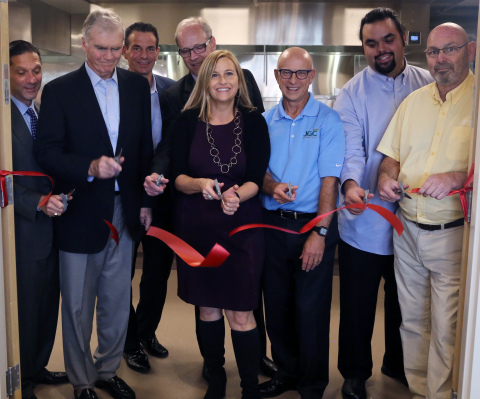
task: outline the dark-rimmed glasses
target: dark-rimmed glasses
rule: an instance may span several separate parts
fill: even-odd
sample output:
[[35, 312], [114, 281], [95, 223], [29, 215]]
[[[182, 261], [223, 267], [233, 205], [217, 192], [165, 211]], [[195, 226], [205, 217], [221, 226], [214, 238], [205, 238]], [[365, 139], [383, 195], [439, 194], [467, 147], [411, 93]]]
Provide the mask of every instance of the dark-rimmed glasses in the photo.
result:
[[460, 49], [469, 43], [468, 41], [466, 42], [460, 46], [448, 46], [440, 49], [434, 48], [428, 48], [423, 52], [430, 58], [437, 58], [441, 50], [447, 56], [452, 56], [459, 52]]
[[291, 78], [293, 74], [295, 74], [297, 79], [301, 80], [305, 80], [308, 76], [308, 74], [313, 70], [300, 70], [294, 71], [287, 69], [279, 69], [278, 71], [280, 75], [283, 79], [289, 79]]
[[203, 44], [198, 44], [191, 48], [183, 48], [178, 50], [179, 55], [183, 58], [189, 58], [191, 55], [191, 51], [192, 51], [196, 54], [200, 54], [205, 52], [206, 50], [207, 45], [208, 45], [212, 38], [212, 36]]

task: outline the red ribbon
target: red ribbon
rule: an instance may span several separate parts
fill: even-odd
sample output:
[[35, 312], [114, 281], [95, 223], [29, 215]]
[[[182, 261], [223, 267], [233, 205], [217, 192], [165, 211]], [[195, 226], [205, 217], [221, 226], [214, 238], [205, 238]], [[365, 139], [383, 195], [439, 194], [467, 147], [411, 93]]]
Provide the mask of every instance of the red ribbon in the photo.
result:
[[104, 219], [105, 223], [107, 224], [111, 231], [110, 237], [116, 242], [118, 248], [119, 242], [119, 234], [117, 230], [113, 224]]
[[[460, 198], [462, 208], [464, 215], [465, 221], [469, 222], [467, 219], [468, 213], [468, 202], [466, 197], [466, 193], [473, 190], [473, 187], [469, 187], [473, 184], [474, 170], [474, 166], [475, 166], [474, 162], [471, 166], [466, 182], [462, 189], [453, 190], [448, 193], [447, 196], [453, 195], [458, 193]], [[409, 192], [414, 194], [419, 192], [420, 188], [415, 188], [409, 191]]]
[[[193, 267], [217, 267], [221, 265], [229, 255], [229, 252], [219, 244], [215, 244], [209, 253], [205, 258], [184, 241], [172, 234], [162, 229], [152, 226], [146, 234], [157, 238], [162, 241], [167, 245], [182, 259], [189, 265]], [[400, 236], [403, 231], [403, 226], [398, 218], [390, 211], [378, 205], [358, 203], [360, 204], [352, 204], [329, 212], [318, 216], [310, 221], [298, 232], [275, 226], [264, 224], [250, 224], [240, 226], [230, 232], [230, 236], [241, 231], [253, 228], [268, 228], [282, 231], [293, 234], [300, 234], [310, 230], [321, 220], [327, 216], [342, 209], [355, 208], [366, 210], [368, 207], [383, 216], [395, 229]]]
[[369, 208], [376, 212], [386, 219], [394, 228], [399, 236], [403, 233], [404, 228], [400, 220], [391, 212], [381, 206], [373, 204], [355, 203], [331, 211], [318, 216], [310, 221], [301, 228], [299, 232], [271, 225], [263, 224], [251, 224], [238, 227], [230, 232], [230, 236], [231, 236], [241, 231], [253, 228], [268, 228], [282, 231], [294, 234], [302, 234], [312, 229], [316, 224], [327, 216], [343, 209], [356, 208], [365, 210]]
[[[39, 172], [29, 171], [12, 171], [0, 170], [0, 183], [1, 193], [3, 194], [4, 202], [4, 206], [8, 205], [8, 198], [5, 177], [9, 175], [22, 176], [44, 176], [49, 178], [53, 189], [54, 183], [53, 179], [49, 176], [45, 174]], [[53, 191], [50, 191], [44, 198], [38, 206], [39, 207], [45, 205], [48, 201]]]
[[230, 255], [228, 251], [219, 244], [215, 244], [209, 253], [205, 258], [192, 247], [178, 237], [162, 229], [153, 226], [148, 230], [147, 235], [149, 235], [158, 238], [171, 248], [177, 255], [189, 265], [193, 267], [219, 267], [226, 259]]

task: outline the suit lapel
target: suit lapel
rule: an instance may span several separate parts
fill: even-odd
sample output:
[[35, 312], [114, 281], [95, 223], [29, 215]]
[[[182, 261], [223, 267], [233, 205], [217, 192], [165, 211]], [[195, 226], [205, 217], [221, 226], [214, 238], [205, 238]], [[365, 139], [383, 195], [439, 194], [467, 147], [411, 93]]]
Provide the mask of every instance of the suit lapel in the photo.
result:
[[11, 102], [12, 124], [12, 134], [15, 135], [25, 148], [31, 148], [33, 144], [33, 139], [29, 129], [22, 115], [17, 107], [13, 101]]
[[117, 147], [114, 151], [115, 155], [119, 152], [122, 147], [122, 143], [124, 138], [125, 123], [122, 123], [123, 120], [123, 116], [128, 115], [131, 108], [129, 104], [130, 99], [128, 95], [128, 91], [126, 88], [127, 83], [125, 77], [122, 72], [124, 71], [117, 69], [117, 74], [119, 90], [120, 115], [120, 118], [118, 134]]
[[101, 137], [109, 146], [111, 149], [111, 143], [107, 128], [97, 99], [90, 79], [87, 73], [84, 64], [78, 71], [78, 79], [79, 81], [76, 87], [78, 94], [78, 102], [83, 109], [86, 117], [91, 119], [93, 129], [99, 133]]
[[183, 103], [186, 104], [193, 90], [196, 83], [196, 82], [191, 74], [192, 73], [188, 73], [185, 78], [184, 86], [183, 99]]

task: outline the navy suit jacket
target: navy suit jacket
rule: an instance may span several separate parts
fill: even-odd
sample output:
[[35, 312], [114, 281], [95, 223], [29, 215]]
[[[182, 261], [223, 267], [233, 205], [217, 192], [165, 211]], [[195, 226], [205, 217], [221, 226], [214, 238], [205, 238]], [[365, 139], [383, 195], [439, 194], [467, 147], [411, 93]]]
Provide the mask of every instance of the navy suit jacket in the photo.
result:
[[42, 96], [42, 114], [39, 121], [35, 143], [35, 153], [38, 163], [56, 179], [55, 192], [67, 193], [75, 187], [74, 198], [69, 203], [67, 212], [55, 220], [55, 234], [60, 250], [76, 253], [98, 253], [104, 248], [110, 235], [110, 231], [104, 220], [112, 222], [113, 217], [115, 193], [115, 178], [87, 180], [89, 167], [92, 161], [104, 155], [112, 157], [122, 149], [125, 158], [120, 175], [117, 177], [126, 225], [133, 240], [138, 240], [144, 232], [139, 216], [141, 207], [150, 207], [152, 202], [145, 193], [142, 185], [145, 177], [148, 173], [153, 152], [150, 95], [148, 80], [138, 74], [117, 68], [120, 104], [120, 121], [117, 148], [113, 150], [105, 122], [90, 79], [83, 64], [79, 69], [56, 79], [45, 85]]
[[[27, 262], [41, 260], [47, 258], [51, 251], [53, 240], [53, 224], [51, 218], [41, 211], [36, 211], [41, 196], [49, 193], [51, 189], [51, 184], [48, 178], [44, 177], [14, 176], [14, 216], [15, 222], [16, 256], [17, 262]], [[11, 106], [12, 148], [13, 170], [18, 171], [34, 171], [44, 173], [35, 160], [33, 152], [34, 141], [25, 120], [13, 100]]]

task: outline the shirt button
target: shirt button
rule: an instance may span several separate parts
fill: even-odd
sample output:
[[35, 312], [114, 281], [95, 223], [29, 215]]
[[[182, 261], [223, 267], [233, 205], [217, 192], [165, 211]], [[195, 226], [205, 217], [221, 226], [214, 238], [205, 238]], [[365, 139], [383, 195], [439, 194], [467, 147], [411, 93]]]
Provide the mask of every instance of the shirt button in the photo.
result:
[[295, 126], [295, 123], [292, 123], [292, 126]]
[[431, 155], [435, 155], [434, 151], [433, 153], [432, 151]]
[[295, 135], [291, 135], [292, 139], [294, 136]]
[[428, 173], [425, 173], [425, 176], [428, 176]]

